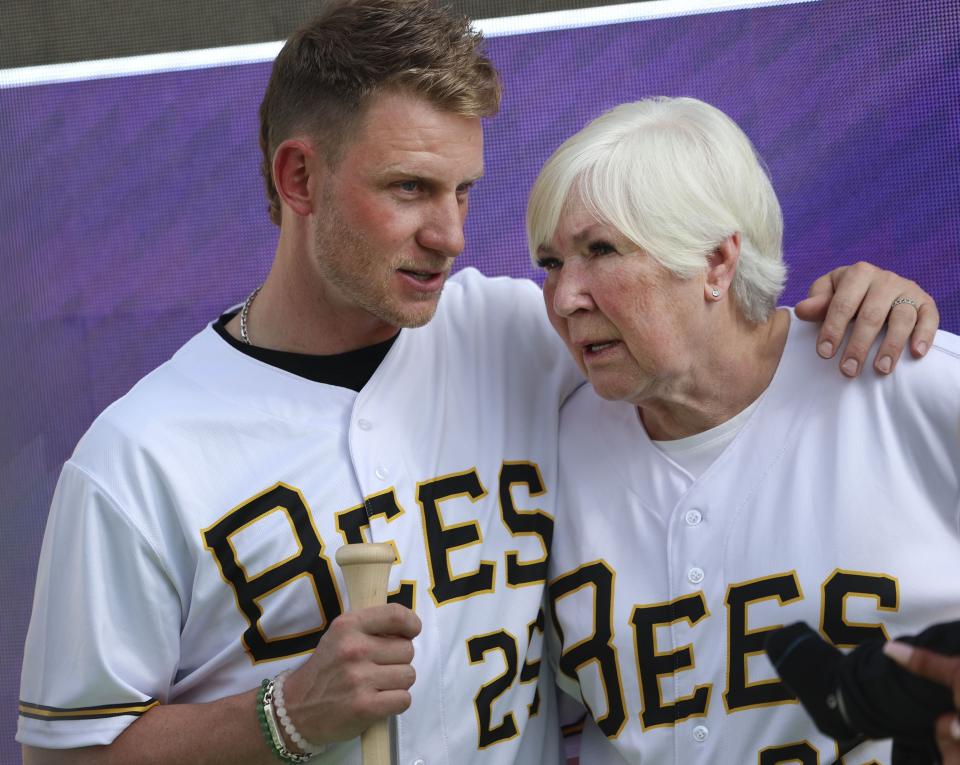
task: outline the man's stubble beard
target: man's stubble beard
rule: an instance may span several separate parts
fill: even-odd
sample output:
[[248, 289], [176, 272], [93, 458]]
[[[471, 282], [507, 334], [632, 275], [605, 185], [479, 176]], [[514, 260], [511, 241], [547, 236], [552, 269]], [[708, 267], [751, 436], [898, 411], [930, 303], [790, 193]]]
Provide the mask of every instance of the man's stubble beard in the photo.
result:
[[376, 252], [364, 235], [348, 225], [334, 212], [335, 208], [325, 195], [324, 206], [328, 212], [322, 224], [317, 226], [314, 239], [314, 261], [321, 277], [343, 297], [381, 321], [399, 328], [414, 328], [426, 325], [436, 312], [439, 294], [435, 300], [395, 305], [399, 301], [391, 294], [391, 282], [394, 276], [395, 263], [383, 268], [390, 259], [390, 255]]

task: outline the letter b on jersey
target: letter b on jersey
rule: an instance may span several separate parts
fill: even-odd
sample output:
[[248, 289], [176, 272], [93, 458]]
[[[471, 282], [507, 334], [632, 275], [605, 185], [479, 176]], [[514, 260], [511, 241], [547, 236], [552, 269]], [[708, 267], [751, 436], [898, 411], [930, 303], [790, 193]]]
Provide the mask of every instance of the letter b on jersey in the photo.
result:
[[[234, 589], [238, 607], [249, 624], [242, 637], [243, 644], [256, 662], [299, 654], [314, 649], [331, 621], [341, 613], [342, 605], [328, 558], [323, 555], [324, 546], [314, 526], [310, 512], [299, 491], [280, 483], [232, 510], [202, 533], [205, 543], [215, 557], [223, 577]], [[322, 618], [321, 626], [317, 629], [295, 635], [271, 638], [264, 633], [260, 621], [264, 613], [259, 601], [267, 595], [305, 576], [311, 579]], [[275, 512], [286, 514], [300, 550], [296, 555], [266, 567], [258, 575], [248, 576], [231, 540], [233, 536]]]

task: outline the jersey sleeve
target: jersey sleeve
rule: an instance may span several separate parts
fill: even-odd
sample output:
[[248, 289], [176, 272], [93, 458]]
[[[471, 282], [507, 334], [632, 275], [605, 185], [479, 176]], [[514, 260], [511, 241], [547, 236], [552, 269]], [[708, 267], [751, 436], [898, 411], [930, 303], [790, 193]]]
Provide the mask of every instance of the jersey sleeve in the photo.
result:
[[17, 740], [27, 745], [56, 749], [109, 744], [131, 723], [156, 704], [165, 702], [179, 659], [179, 627], [182, 621], [180, 599], [153, 546], [103, 488], [85, 471], [68, 461], [56, 489], [40, 555], [38, 578], [22, 668]]
[[485, 358], [506, 358], [517, 367], [524, 379], [535, 373], [541, 395], [555, 397], [558, 405], [586, 382], [563, 342], [549, 323], [540, 287], [530, 280], [507, 277], [486, 277], [474, 268], [465, 268], [452, 277], [464, 290], [470, 309], [466, 314], [471, 324], [459, 328], [463, 336], [470, 338], [471, 345]]
[[943, 498], [940, 504], [953, 532], [960, 531], [960, 337], [940, 330], [924, 359], [909, 359], [891, 375], [896, 398], [890, 409], [895, 412], [888, 427], [896, 431], [898, 440], [909, 445], [912, 470], [921, 477], [928, 490]]

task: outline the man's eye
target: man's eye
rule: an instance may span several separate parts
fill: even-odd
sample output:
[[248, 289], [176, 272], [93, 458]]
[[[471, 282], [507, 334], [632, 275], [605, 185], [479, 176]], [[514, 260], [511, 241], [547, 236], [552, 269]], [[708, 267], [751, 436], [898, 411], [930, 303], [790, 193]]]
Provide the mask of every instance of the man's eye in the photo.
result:
[[420, 182], [415, 180], [409, 180], [405, 181], [398, 182], [398, 186], [403, 192], [413, 193], [419, 190], [420, 186]]

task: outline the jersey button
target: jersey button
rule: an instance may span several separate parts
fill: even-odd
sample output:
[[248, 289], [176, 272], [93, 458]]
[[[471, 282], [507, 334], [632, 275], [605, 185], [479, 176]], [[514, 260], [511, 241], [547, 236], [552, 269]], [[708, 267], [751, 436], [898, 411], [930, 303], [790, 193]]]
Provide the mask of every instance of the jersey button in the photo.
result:
[[371, 422], [365, 419], [358, 419], [357, 424], [358, 428], [362, 430], [367, 431], [371, 430], [373, 426]]
[[708, 728], [702, 725], [698, 725], [693, 728], [692, 734], [695, 741], [702, 743], [707, 739], [709, 733]]
[[380, 480], [385, 480], [389, 476], [389, 472], [387, 468], [382, 466], [378, 466], [375, 470], [375, 476]]
[[421, 758], [417, 758], [411, 762], [411, 765], [426, 765], [425, 760]]
[[700, 524], [702, 520], [702, 513], [696, 509], [692, 509], [687, 511], [685, 515], [685, 520], [688, 526], [696, 526]]
[[697, 567], [692, 567], [688, 572], [688, 580], [693, 584], [698, 584], [702, 582], [705, 576], [704, 572], [701, 568]]

